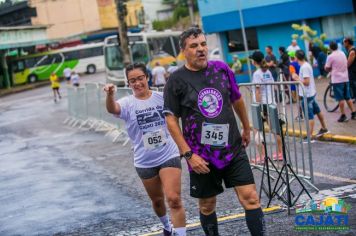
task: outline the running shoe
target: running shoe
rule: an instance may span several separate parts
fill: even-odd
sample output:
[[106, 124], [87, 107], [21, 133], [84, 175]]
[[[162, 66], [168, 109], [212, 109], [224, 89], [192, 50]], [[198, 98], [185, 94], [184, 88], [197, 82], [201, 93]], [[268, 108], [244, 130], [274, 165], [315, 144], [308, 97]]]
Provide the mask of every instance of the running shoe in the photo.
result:
[[[308, 143], [308, 138], [306, 137], [302, 139], [303, 143], [306, 144]], [[315, 143], [315, 139], [313, 138], [311, 138], [310, 141], [310, 143]]]
[[347, 116], [344, 114], [343, 113], [337, 121], [341, 123], [342, 122], [347, 122], [348, 120]]
[[356, 111], [351, 113], [351, 118], [352, 120], [356, 120]]
[[163, 235], [166, 236], [172, 236], [173, 235], [173, 231], [171, 231], [173, 230], [169, 231], [165, 229], [163, 229]]
[[324, 128], [326, 129], [323, 128], [322, 127], [316, 135], [316, 137], [320, 137], [327, 133], [329, 133], [328, 129]]

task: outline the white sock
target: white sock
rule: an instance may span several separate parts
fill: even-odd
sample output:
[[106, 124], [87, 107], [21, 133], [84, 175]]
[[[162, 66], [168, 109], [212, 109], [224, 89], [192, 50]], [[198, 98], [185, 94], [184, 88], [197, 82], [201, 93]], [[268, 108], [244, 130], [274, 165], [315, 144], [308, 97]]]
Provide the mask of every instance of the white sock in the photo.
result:
[[181, 236], [186, 236], [186, 227], [182, 227], [178, 228], [174, 228], [174, 233], [175, 231], [176, 235]]
[[164, 229], [168, 230], [166, 231], [171, 231], [172, 228], [170, 222], [169, 217], [167, 215], [163, 215], [165, 216], [159, 217], [159, 218], [164, 227]]

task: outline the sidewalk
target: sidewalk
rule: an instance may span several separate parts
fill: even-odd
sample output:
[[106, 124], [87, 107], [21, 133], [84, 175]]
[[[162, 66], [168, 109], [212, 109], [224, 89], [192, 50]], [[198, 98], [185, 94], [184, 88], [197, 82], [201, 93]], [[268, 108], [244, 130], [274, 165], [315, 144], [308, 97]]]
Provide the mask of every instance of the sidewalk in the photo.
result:
[[45, 86], [49, 86], [50, 85], [50, 81], [41, 81], [36, 83], [20, 85], [9, 88], [10, 89], [2, 88], [0, 90], [0, 97], [6, 96], [11, 94], [18, 93], [24, 91], [25, 91], [36, 88]]
[[[326, 112], [323, 102], [323, 98], [326, 88], [329, 83], [329, 79], [321, 79], [319, 80], [315, 80], [317, 92], [317, 101], [319, 105], [321, 110], [324, 115], [330, 134], [325, 135], [324, 140], [328, 140], [340, 142], [349, 142], [346, 140], [354, 140], [356, 143], [356, 120], [350, 120], [345, 123], [341, 123], [337, 122], [337, 121], [341, 114], [339, 110], [332, 112]], [[350, 118], [350, 111], [348, 107], [345, 108], [346, 115]], [[316, 131], [321, 126], [317, 120], [316, 125]]]

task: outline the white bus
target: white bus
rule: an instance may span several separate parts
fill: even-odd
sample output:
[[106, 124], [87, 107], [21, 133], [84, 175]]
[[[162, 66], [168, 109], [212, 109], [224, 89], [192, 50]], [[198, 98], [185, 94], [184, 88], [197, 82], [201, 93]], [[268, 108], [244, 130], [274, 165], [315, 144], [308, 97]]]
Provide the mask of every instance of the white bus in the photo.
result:
[[[162, 32], [152, 32], [128, 33], [130, 57], [133, 63], [141, 62], [145, 64], [151, 69], [158, 60], [162, 66], [167, 66], [173, 62], [177, 62], [184, 61], [184, 57], [180, 54], [179, 43], [179, 39], [180, 31], [166, 31]], [[105, 39], [104, 44], [105, 67], [107, 82], [115, 84], [118, 86], [126, 86], [126, 81], [124, 73], [123, 53], [119, 47], [117, 36], [110, 36]]]
[[31, 83], [42, 80], [48, 80], [51, 73], [53, 72], [57, 74], [57, 76], [63, 76], [63, 70], [67, 67], [79, 73], [85, 73], [92, 74], [98, 71], [105, 71], [105, 65], [103, 51], [103, 42], [99, 43], [94, 43], [81, 45], [35, 54], [28, 55], [10, 59], [10, 66], [14, 85], [15, 84]]

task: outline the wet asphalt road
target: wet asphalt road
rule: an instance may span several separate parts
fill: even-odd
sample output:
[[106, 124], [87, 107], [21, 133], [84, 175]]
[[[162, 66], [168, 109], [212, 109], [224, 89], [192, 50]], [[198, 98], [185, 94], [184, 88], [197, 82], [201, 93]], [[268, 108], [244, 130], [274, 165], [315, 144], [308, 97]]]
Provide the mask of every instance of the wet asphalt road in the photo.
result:
[[[67, 116], [66, 109], [66, 96], [57, 104], [53, 104], [51, 90], [46, 87], [5, 97], [0, 99], [0, 235], [135, 235], [155, 229], [158, 222], [151, 209], [148, 199], [132, 165], [132, 154], [130, 144], [123, 147], [120, 143], [112, 144], [111, 138], [99, 132], [81, 130], [64, 125], [63, 122]], [[335, 187], [355, 184], [356, 176], [356, 154], [354, 145], [318, 142], [313, 144], [314, 170], [316, 172], [315, 185], [321, 189], [329, 189]], [[293, 231], [293, 216], [286, 217], [286, 210], [266, 216], [268, 232], [272, 235], [308, 235], [311, 233], [298, 233]], [[218, 211], [221, 215], [243, 212], [232, 190], [228, 190], [218, 197]], [[189, 222], [197, 221], [198, 212], [196, 208], [196, 201], [188, 196], [188, 175], [184, 163], [183, 180], [183, 196]], [[249, 233], [243, 219], [221, 224], [221, 235], [245, 235]], [[87, 76], [82, 80], [91, 81], [102, 81], [103, 73], [92, 76]], [[328, 234], [355, 235], [356, 224], [353, 223], [351, 231]], [[189, 235], [204, 235], [199, 228], [189, 231]], [[348, 197], [346, 201], [356, 206], [354, 198]], [[259, 183], [260, 173], [255, 170], [256, 182]], [[351, 220], [356, 222], [355, 214], [351, 213]], [[266, 199], [264, 195], [262, 201], [265, 207]], [[276, 200], [273, 204], [281, 204]], [[62, 90], [66, 87], [63, 83]]]

